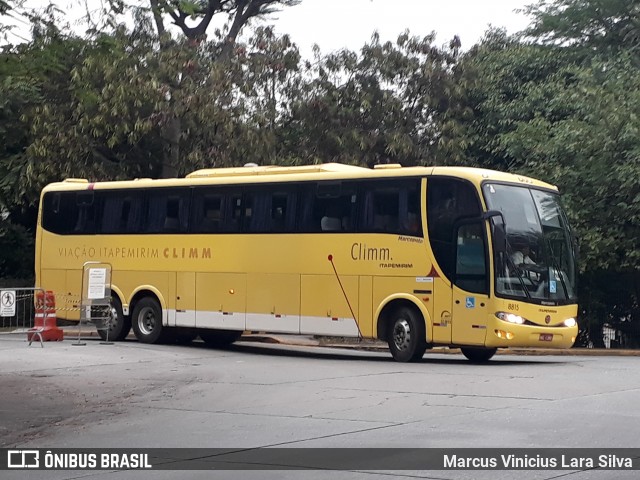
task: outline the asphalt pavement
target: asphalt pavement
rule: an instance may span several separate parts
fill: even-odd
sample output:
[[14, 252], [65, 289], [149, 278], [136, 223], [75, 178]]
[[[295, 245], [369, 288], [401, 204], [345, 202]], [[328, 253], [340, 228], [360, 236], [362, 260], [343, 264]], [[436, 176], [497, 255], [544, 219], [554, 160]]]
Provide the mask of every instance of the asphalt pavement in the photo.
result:
[[[325, 339], [255, 334], [225, 350], [212, 349], [197, 341], [188, 346], [143, 344], [131, 340], [103, 346], [96, 336], [85, 336], [85, 346], [74, 346], [75, 337], [68, 335], [64, 341], [28, 346], [21, 336], [0, 334], [0, 445], [6, 448], [218, 448], [251, 449], [268, 447], [303, 448], [496, 448], [605, 448], [640, 447], [640, 414], [637, 407], [640, 396], [640, 371], [634, 352], [614, 357], [574, 352], [562, 355], [539, 351], [533, 356], [514, 352], [498, 355], [489, 364], [473, 365], [454, 350], [432, 350], [417, 364], [396, 364], [383, 344], [324, 346]], [[570, 480], [638, 478], [634, 471], [603, 471], [586, 468], [573, 471], [339, 471], [163, 471], [141, 472], [111, 471], [0, 472], [3, 479], [66, 479], [88, 477], [92, 479], [157, 478], [349, 478], [396, 477], [454, 479], [546, 479], [563, 477]]]

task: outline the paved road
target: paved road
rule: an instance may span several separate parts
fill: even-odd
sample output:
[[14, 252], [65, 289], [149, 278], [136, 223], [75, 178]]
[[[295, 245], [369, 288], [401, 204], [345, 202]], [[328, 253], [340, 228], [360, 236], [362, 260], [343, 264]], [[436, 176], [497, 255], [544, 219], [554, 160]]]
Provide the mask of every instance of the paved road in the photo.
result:
[[[499, 355], [488, 365], [471, 365], [461, 355], [427, 354], [419, 364], [399, 364], [392, 361], [388, 352], [367, 352], [311, 347], [240, 343], [226, 351], [210, 349], [197, 342], [190, 346], [145, 345], [130, 341], [108, 346], [91, 339], [86, 346], [71, 346], [72, 340], [28, 348], [22, 338], [0, 335], [0, 445], [47, 448], [170, 447], [242, 448], [263, 447], [600, 447], [640, 447], [640, 370], [638, 357], [536, 356]], [[352, 472], [293, 471], [243, 472], [93, 472], [2, 472], [2, 479], [64, 479], [88, 477], [109, 480], [132, 478], [305, 478], [378, 478], [401, 477], [447, 479], [546, 479], [563, 477], [569, 480], [637, 478], [637, 472], [565, 471], [509, 472], [448, 471]]]

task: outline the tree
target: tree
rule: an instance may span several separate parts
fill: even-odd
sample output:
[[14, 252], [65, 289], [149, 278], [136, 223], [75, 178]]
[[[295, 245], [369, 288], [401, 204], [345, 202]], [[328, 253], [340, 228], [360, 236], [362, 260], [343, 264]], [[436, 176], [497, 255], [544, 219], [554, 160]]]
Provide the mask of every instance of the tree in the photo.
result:
[[614, 55], [621, 52], [633, 53], [636, 57], [640, 56], [640, 3], [628, 0], [541, 0], [537, 3], [529, 6], [524, 11], [532, 17], [532, 24], [524, 33], [537, 41], [559, 45], [587, 47], [603, 53], [608, 52]]
[[[275, 12], [279, 7], [297, 5], [301, 0], [198, 0], [175, 2], [164, 0], [149, 0], [153, 14], [158, 34], [161, 38], [167, 32], [164, 21], [163, 15], [168, 15], [187, 38], [192, 40], [204, 38], [213, 18], [220, 14], [227, 17], [230, 22], [222, 44], [222, 56], [228, 56], [231, 52], [241, 31], [252, 18], [259, 18]], [[194, 22], [194, 25], [189, 25], [189, 21]]]
[[[610, 24], [613, 32], [600, 31], [598, 35], [589, 33], [591, 22], [584, 22], [582, 30], [575, 31], [564, 27], [579, 24], [579, 6], [593, 6], [597, 1], [560, 0], [547, 3], [545, 18], [538, 16], [537, 32], [553, 32], [555, 41], [545, 34], [535, 42], [509, 37], [499, 32], [491, 32], [484, 41], [465, 56], [461, 65], [467, 100], [474, 113], [472, 122], [460, 122], [464, 134], [457, 141], [463, 145], [471, 163], [543, 178], [559, 186], [572, 223], [581, 242], [581, 327], [588, 330], [592, 344], [602, 345], [602, 324], [621, 325], [636, 337], [629, 342], [636, 343], [640, 337], [638, 295], [640, 288], [640, 192], [636, 179], [640, 174], [640, 76], [634, 45], [617, 44], [622, 23], [611, 18], [602, 25]], [[601, 295], [611, 285], [617, 285], [623, 295]], [[532, 36], [536, 30], [531, 28], [527, 33]]]
[[435, 36], [415, 37], [407, 33], [399, 36], [397, 42], [380, 43], [377, 34], [357, 53], [346, 49], [322, 58], [318, 53], [315, 63], [307, 63], [309, 81], [303, 84], [292, 107], [287, 143], [293, 155], [308, 163], [335, 161], [373, 165], [379, 163], [400, 163], [404, 165], [431, 164], [435, 162], [436, 146], [440, 137], [437, 112], [447, 110], [452, 96], [452, 67], [457, 60], [459, 44], [455, 41], [447, 48], [439, 48], [433, 45]]
[[[291, 6], [297, 4], [300, 0], [213, 0], [172, 2], [167, 0], [149, 0], [161, 47], [164, 51], [173, 48], [164, 20], [168, 15], [189, 41], [182, 44], [192, 48], [194, 56], [213, 19], [217, 15], [226, 17], [229, 22], [226, 32], [217, 31], [218, 44], [216, 60], [224, 62], [229, 60], [235, 47], [238, 36], [251, 19], [263, 17], [275, 11], [279, 6]], [[180, 136], [184, 130], [181, 117], [176, 114], [168, 117], [162, 131], [163, 149], [162, 177], [171, 177], [177, 174], [182, 156], [180, 150]], [[176, 97], [173, 92], [191, 74], [189, 64], [186, 69], [170, 72], [164, 82], [170, 89], [167, 95], [170, 110], [178, 111], [181, 106], [175, 105]]]

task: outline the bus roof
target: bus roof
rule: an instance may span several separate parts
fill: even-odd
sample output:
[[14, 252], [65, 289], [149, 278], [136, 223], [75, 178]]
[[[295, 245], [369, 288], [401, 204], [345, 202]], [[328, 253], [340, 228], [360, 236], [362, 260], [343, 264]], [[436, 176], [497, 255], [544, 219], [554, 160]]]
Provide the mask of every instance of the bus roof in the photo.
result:
[[334, 163], [298, 166], [279, 166], [275, 165], [259, 166], [252, 164], [248, 166], [203, 169], [192, 172], [183, 178], [155, 179], [145, 178], [123, 181], [90, 182], [84, 179], [69, 179], [46, 186], [44, 190], [76, 190], [160, 187], [194, 185], [231, 184], [229, 185], [321, 180], [340, 180], [366, 178], [382, 178], [428, 176], [432, 175], [462, 178], [477, 184], [487, 180], [515, 184], [522, 184], [558, 191], [555, 186], [529, 177], [491, 170], [472, 167], [403, 167], [398, 164], [376, 165], [373, 169], [351, 165]]
[[285, 174], [317, 173], [330, 172], [361, 172], [368, 169], [361, 167], [350, 165], [335, 163], [329, 163], [300, 166], [280, 166], [276, 165], [260, 166], [252, 164], [242, 167], [214, 168], [204, 169], [198, 170], [186, 175], [186, 178], [203, 178], [218, 177], [218, 178], [238, 176], [268, 175]]

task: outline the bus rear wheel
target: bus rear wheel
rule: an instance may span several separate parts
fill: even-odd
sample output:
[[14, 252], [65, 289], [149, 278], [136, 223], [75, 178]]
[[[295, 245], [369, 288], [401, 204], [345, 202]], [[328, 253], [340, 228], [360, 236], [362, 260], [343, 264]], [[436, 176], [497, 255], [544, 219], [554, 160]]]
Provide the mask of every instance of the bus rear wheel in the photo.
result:
[[154, 298], [146, 297], [138, 301], [135, 305], [132, 315], [132, 325], [136, 338], [143, 343], [157, 343], [163, 340], [164, 334], [164, 330], [162, 322], [162, 312], [159, 303]]
[[497, 350], [497, 348], [471, 347], [462, 347], [461, 350], [463, 354], [466, 358], [472, 362], [477, 363], [483, 363], [489, 361], [493, 357]]
[[224, 330], [200, 330], [199, 334], [204, 343], [212, 347], [224, 347], [233, 343], [239, 339], [243, 333], [242, 331]]
[[421, 359], [427, 347], [425, 335], [425, 325], [420, 316], [414, 309], [406, 307], [402, 307], [395, 310], [392, 315], [388, 337], [388, 342], [391, 353], [394, 359], [399, 362], [408, 362], [417, 361]]
[[110, 317], [107, 321], [105, 328], [99, 328], [98, 333], [102, 340], [107, 341], [121, 341], [125, 339], [131, 330], [131, 322], [130, 318], [123, 315], [122, 305], [120, 299], [115, 295], [111, 298], [110, 313]]

